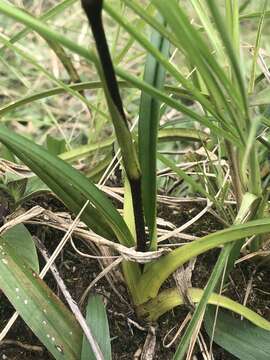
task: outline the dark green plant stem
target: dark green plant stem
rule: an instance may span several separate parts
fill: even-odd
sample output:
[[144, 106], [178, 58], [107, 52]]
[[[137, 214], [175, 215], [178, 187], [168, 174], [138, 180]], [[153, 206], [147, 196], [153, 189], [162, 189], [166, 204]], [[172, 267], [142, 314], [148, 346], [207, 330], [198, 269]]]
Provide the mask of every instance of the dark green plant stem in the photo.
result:
[[115, 74], [113, 65], [110, 54], [102, 21], [102, 14], [103, 0], [82, 0], [82, 6], [88, 18], [89, 22], [95, 41], [97, 50], [99, 55], [103, 70], [109, 92], [112, 99], [123, 119], [126, 123], [126, 117], [123, 109], [123, 105], [119, 90]]
[[[121, 98], [109, 49], [106, 39], [106, 37], [102, 21], [102, 14], [103, 0], [81, 0], [82, 6], [88, 18], [91, 29], [94, 37], [102, 68], [107, 88], [111, 98], [125, 125], [128, 130], [128, 125], [123, 107], [122, 99]], [[146, 251], [146, 238], [141, 191], [141, 175], [135, 178], [129, 175], [129, 171], [126, 171], [130, 183], [133, 205], [134, 215], [136, 228], [137, 246], [137, 251]]]

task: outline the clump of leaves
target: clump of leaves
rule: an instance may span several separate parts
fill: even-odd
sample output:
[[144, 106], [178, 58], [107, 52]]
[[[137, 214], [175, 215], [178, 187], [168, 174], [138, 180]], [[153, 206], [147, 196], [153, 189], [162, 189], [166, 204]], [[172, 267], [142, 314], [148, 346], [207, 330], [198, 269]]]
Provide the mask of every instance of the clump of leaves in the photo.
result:
[[[95, 65], [103, 87], [121, 154], [126, 177], [125, 202], [132, 205], [125, 208], [124, 219], [101, 191], [81, 173], [62, 160], [31, 141], [0, 126], [0, 141], [38, 176], [74, 213], [78, 213], [87, 204], [81, 218], [91, 229], [101, 236], [116, 241], [127, 247], [134, 247], [141, 252], [157, 250], [156, 211], [156, 159], [158, 158], [210, 200], [232, 226], [189, 243], [145, 265], [130, 261], [123, 261], [123, 274], [138, 316], [146, 317], [150, 320], [156, 320], [165, 312], [184, 302], [176, 289], [160, 290], [161, 286], [173, 272], [190, 259], [213, 248], [224, 246], [204, 291], [199, 289], [189, 289], [189, 295], [197, 305], [192, 319], [179, 345], [175, 358], [183, 359], [193, 332], [205, 311], [208, 302], [235, 311], [263, 329], [270, 330], [269, 322], [245, 307], [225, 297], [215, 294], [214, 290], [221, 284], [222, 274], [228, 275], [240, 253], [244, 238], [255, 236], [254, 246], [257, 250], [261, 245], [259, 235], [270, 231], [270, 219], [263, 216], [266, 208], [266, 193], [260, 178], [258, 151], [257, 122], [249, 105], [249, 95], [239, 61], [240, 44], [239, 39], [239, 23], [240, 19], [238, 1], [226, 1], [226, 17], [229, 23], [225, 23], [215, 1], [191, 1], [203, 26], [205, 38], [190, 21], [184, 8], [175, 1], [152, 0], [152, 4], [161, 16], [151, 16], [137, 1], [121, 0], [155, 30], [150, 41], [125, 20], [106, 2], [95, 0], [83, 0], [82, 5], [88, 17], [95, 40], [98, 56], [94, 51], [86, 49], [53, 30], [43, 22], [4, 2], [0, 2], [0, 11], [35, 30], [44, 38], [67, 48]], [[190, 119], [209, 129], [213, 142], [219, 140], [229, 161], [232, 189], [237, 207], [237, 215], [227, 214], [218, 193], [207, 191], [176, 166], [173, 161], [157, 153], [158, 133], [161, 103], [182, 113]], [[102, 8], [127, 31], [148, 53], [143, 80], [133, 76], [121, 68], [113, 66], [102, 23]], [[138, 140], [138, 151], [126, 119], [116, 75], [142, 91], [140, 108]], [[171, 97], [165, 85], [165, 72], [181, 87], [192, 103], [199, 103], [204, 112], [198, 111]], [[184, 55], [187, 64], [196, 70], [192, 79], [187, 79], [178, 68], [168, 60], [170, 46], [174, 47]], [[7, 249], [10, 260], [17, 264], [18, 274], [23, 265], [18, 261], [16, 251]], [[35, 280], [31, 278], [33, 297], [45, 291], [35, 284]], [[4, 270], [10, 272], [2, 279], [4, 291], [9, 292], [5, 279], [14, 275], [8, 265]], [[10, 292], [9, 299], [22, 313], [21, 308], [15, 300], [15, 293]], [[225, 175], [220, 166], [216, 184], [219, 189], [218, 180]], [[254, 90], [254, 76], [250, 81], [249, 90]], [[149, 244], [145, 230], [145, 222], [149, 229]], [[24, 274], [26, 283], [30, 276], [29, 272]], [[266, 8], [263, 9], [261, 20], [262, 25]], [[31, 325], [33, 320], [25, 317], [26, 322]], [[52, 350], [41, 335], [41, 340]]]

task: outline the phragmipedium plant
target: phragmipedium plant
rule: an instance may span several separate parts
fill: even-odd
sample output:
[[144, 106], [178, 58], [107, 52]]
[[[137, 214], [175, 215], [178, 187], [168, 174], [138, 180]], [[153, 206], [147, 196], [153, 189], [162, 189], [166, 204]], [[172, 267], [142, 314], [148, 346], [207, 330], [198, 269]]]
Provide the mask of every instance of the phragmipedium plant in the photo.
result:
[[[241, 19], [238, 0], [224, 0], [226, 17], [221, 16], [219, 5], [213, 0], [191, 0], [192, 5], [202, 26], [199, 30], [191, 23], [183, 6], [176, 1], [152, 0], [151, 5], [156, 12], [146, 11], [139, 1], [120, 0], [154, 30], [150, 40], [119, 14], [108, 1], [94, 0], [82, 0], [82, 5], [88, 18], [94, 38], [97, 52], [84, 48], [50, 28], [45, 22], [46, 16], [39, 20], [4, 1], [0, 1], [0, 12], [38, 32], [47, 42], [68, 49], [94, 65], [101, 81], [83, 83], [69, 86], [58, 83], [58, 87], [48, 91], [31, 95], [0, 109], [0, 116], [29, 102], [68, 91], [87, 101], [78, 91], [91, 88], [103, 88], [116, 137], [104, 142], [104, 149], [116, 140], [121, 151], [126, 184], [124, 217], [120, 216], [117, 210], [96, 185], [62, 159], [70, 160], [96, 149], [88, 145], [76, 151], [64, 153], [58, 158], [31, 141], [0, 126], [0, 141], [38, 176], [65, 204], [71, 211], [78, 214], [84, 205], [89, 201], [81, 216], [86, 225], [102, 237], [116, 241], [127, 247], [135, 247], [138, 252], [156, 251], [158, 247], [156, 225], [157, 190], [156, 177], [157, 159], [170, 168], [210, 201], [229, 226], [223, 230], [206, 236], [176, 249], [145, 265], [130, 261], [123, 261], [123, 274], [138, 316], [154, 321], [167, 311], [184, 302], [176, 289], [160, 290], [161, 286], [179, 267], [198, 255], [217, 247], [223, 247], [205, 290], [189, 288], [188, 293], [193, 303], [199, 303], [195, 310], [194, 315], [176, 353], [175, 358], [183, 358], [192, 334], [205, 310], [207, 302], [235, 311], [260, 327], [270, 331], [270, 323], [247, 308], [213, 292], [222, 288], [224, 281], [239, 256], [244, 240], [248, 237], [255, 237], [251, 246], [257, 251], [261, 246], [261, 235], [270, 231], [270, 219], [264, 216], [267, 203], [267, 194], [261, 180], [258, 147], [265, 143], [258, 132], [261, 119], [256, 117], [254, 110], [250, 107], [255, 86], [255, 68], [266, 7], [262, 9], [254, 52], [253, 67], [249, 86], [246, 82], [241, 60], [239, 25]], [[157, 152], [157, 143], [166, 137], [170, 140], [185, 139], [202, 142], [205, 152], [211, 152], [216, 141], [225, 154], [229, 164], [231, 183], [231, 191], [236, 202], [236, 210], [224, 211], [224, 204], [215, 189], [222, 185], [226, 175], [218, 160], [209, 160], [210, 165], [217, 173], [215, 184], [206, 177], [207, 191], [202, 184], [197, 183], [171, 160]], [[103, 26], [102, 9], [145, 49], [147, 55], [143, 81], [118, 66], [113, 65]], [[137, 137], [133, 135], [129, 127], [119, 89], [120, 86], [141, 89], [138, 132]], [[182, 113], [192, 122], [200, 125], [200, 130], [174, 129], [159, 129], [159, 121], [162, 113], [169, 107]], [[188, 67], [192, 69], [192, 75], [188, 80], [180, 68], [169, 61], [170, 49], [175, 49], [182, 54]], [[16, 309], [21, 313], [26, 322], [31, 324], [32, 319], [25, 315], [2, 276], [1, 285]], [[18, 268], [18, 273], [5, 274], [17, 281], [21, 264], [14, 249], [7, 248], [7, 252]], [[9, 40], [5, 39], [4, 45], [11, 48], [19, 38], [25, 35], [25, 31]], [[72, 317], [64, 327], [76, 327], [77, 341], [81, 335]], [[184, 97], [200, 105], [192, 108], [179, 101]], [[68, 339], [64, 339], [69, 352], [75, 359], [77, 348], [68, 347]], [[34, 285], [33, 294], [44, 294], [47, 290]], [[25, 273], [25, 286], [35, 281]], [[58, 310], [62, 322], [67, 310]], [[165, 82], [165, 74], [171, 80], [170, 85]], [[149, 238], [145, 229], [146, 224], [149, 231]], [[205, 128], [209, 129], [210, 135], [205, 132]], [[46, 346], [51, 350], [47, 341]]]

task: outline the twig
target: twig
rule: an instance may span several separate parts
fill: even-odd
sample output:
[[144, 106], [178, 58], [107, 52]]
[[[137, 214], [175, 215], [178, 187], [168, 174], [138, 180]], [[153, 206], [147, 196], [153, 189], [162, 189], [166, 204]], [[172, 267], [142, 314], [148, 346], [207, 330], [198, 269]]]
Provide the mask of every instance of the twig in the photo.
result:
[[83, 304], [87, 295], [91, 289], [102, 277], [106, 276], [108, 272], [109, 272], [114, 268], [120, 264], [123, 260], [124, 259], [120, 257], [113, 262], [107, 267], [102, 271], [99, 274], [90, 284], [84, 292], [79, 302], [79, 305]]
[[35, 345], [31, 345], [23, 343], [19, 341], [11, 340], [4, 340], [0, 342], [0, 347], [10, 345], [14, 345], [22, 348], [28, 351], [41, 352], [45, 351], [44, 350], [44, 348], [40, 346]]
[[0, 235], [3, 235], [6, 231], [10, 229], [16, 225], [20, 224], [40, 215], [45, 211], [42, 207], [38, 206], [36, 206], [18, 216], [5, 223], [0, 229]]
[[[74, 315], [81, 327], [95, 355], [97, 360], [103, 360], [104, 358], [99, 346], [92, 334], [91, 330], [87, 324], [78, 306], [71, 296], [55, 265], [55, 264], [51, 263], [50, 268], [51, 271], [66, 300], [72, 311]], [[50, 263], [50, 258], [45, 248], [41, 242], [37, 237], [34, 237], [36, 243], [47, 264]]]

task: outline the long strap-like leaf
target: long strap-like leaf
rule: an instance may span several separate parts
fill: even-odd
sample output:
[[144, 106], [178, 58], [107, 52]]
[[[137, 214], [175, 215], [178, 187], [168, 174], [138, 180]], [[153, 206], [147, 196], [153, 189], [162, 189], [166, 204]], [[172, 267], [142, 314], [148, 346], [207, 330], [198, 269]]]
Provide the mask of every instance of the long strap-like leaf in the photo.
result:
[[67, 206], [73, 212], [78, 213], [88, 199], [90, 202], [82, 216], [82, 220], [91, 228], [99, 234], [108, 238], [116, 237], [122, 243], [128, 246], [133, 246], [133, 238], [123, 219], [106, 196], [88, 179], [82, 174], [60, 159], [50, 154], [40, 146], [25, 138], [8, 130], [7, 127], [0, 125], [0, 141], [16, 154], [24, 163], [44, 181]]

